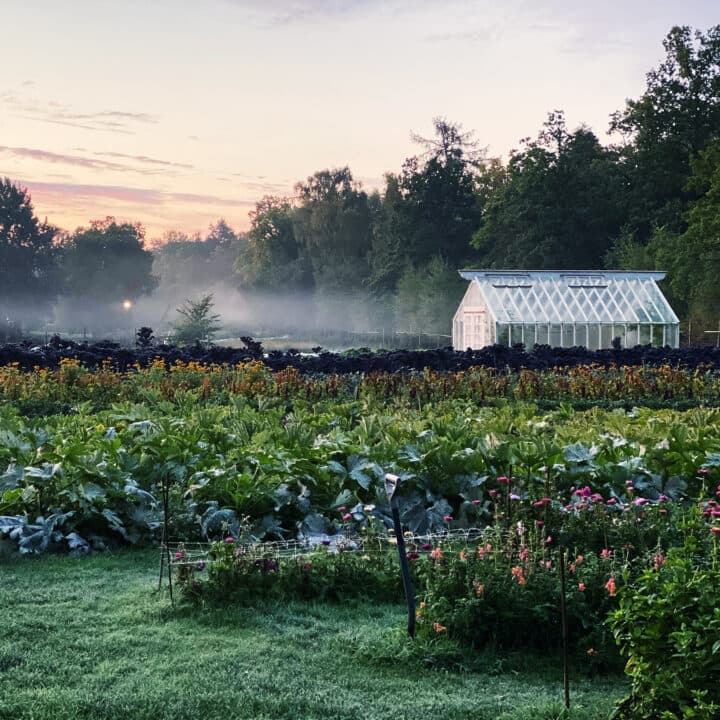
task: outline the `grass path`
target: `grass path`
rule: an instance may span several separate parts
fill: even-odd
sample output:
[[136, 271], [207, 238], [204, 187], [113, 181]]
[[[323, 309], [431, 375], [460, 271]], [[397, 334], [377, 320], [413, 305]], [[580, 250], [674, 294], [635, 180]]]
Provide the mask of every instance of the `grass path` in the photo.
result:
[[[508, 670], [496, 662], [487, 673], [466, 673], [429, 669], [410, 653], [398, 630], [404, 623], [403, 608], [391, 606], [338, 607], [315, 605], [264, 606], [258, 609], [172, 610], [166, 597], [156, 594], [156, 554], [134, 551], [83, 559], [57, 558], [0, 562], [0, 718], [18, 720], [267, 720], [372, 720], [491, 719], [540, 720], [561, 717], [559, 665], [528, 664], [527, 671]], [[617, 679], [579, 679], [573, 686], [573, 720], [604, 719], [623, 690]]]

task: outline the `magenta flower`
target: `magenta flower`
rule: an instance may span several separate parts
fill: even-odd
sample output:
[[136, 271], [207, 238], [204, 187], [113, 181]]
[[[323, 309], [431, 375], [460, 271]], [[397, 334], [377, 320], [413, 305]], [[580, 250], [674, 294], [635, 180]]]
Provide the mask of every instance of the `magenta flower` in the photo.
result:
[[471, 501], [472, 506], [473, 505], [478, 505], [482, 502], [480, 500], [476, 499], [475, 499]]
[[707, 468], [701, 468], [697, 470], [698, 475], [699, 474], [704, 474], [702, 475], [709, 474], [710, 474], [710, 470]]
[[174, 555], [175, 559], [181, 559], [184, 557], [184, 553], [182, 552], [176, 552]]
[[543, 527], [544, 525], [544, 521], [540, 520], [536, 520], [534, 524], [538, 527]]
[[337, 508], [337, 511], [342, 513], [343, 512], [346, 510], [346, 506], [342, 505]]
[[607, 504], [609, 505], [613, 505], [617, 504], [617, 502], [616, 498], [610, 498], [607, 500]]
[[234, 543], [235, 541], [235, 539], [233, 537], [229, 536], [225, 538], [224, 542], [229, 543]]
[[500, 476], [498, 477], [497, 478], [497, 482], [506, 484], [509, 483], [509, 478], [505, 476]]
[[641, 497], [639, 497], [634, 500], [634, 504], [637, 506], [642, 506], [648, 503], [649, 501], [648, 499]]
[[449, 523], [450, 522], [454, 519], [453, 518], [451, 515], [445, 515], [443, 518], [444, 521]]
[[422, 550], [427, 551], [432, 549], [432, 545], [428, 543], [424, 543], [422, 546]]
[[352, 517], [353, 516], [349, 513], [346, 513], [342, 515], [342, 519], [343, 521], [347, 521], [351, 519]]

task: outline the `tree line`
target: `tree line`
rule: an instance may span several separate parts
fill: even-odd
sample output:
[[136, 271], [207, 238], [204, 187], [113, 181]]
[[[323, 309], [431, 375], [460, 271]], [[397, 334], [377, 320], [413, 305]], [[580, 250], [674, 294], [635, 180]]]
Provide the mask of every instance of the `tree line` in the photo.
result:
[[28, 193], [7, 179], [0, 183], [0, 308], [33, 303], [50, 307], [60, 294], [80, 309], [100, 297], [109, 307], [156, 291], [158, 283], [179, 288], [224, 285], [267, 296], [308, 295], [327, 308], [345, 300], [346, 323], [360, 322], [347, 307], [370, 316], [375, 327], [402, 327], [449, 334], [450, 320], [465, 286], [456, 272], [462, 266], [517, 269], [661, 269], [669, 272], [663, 288], [681, 319], [691, 321], [698, 338], [701, 328], [716, 329], [720, 316], [720, 76], [720, 24], [704, 31], [675, 26], [664, 39], [665, 58], [648, 73], [644, 93], [610, 115], [611, 143], [603, 145], [590, 127], [569, 128], [562, 110], [551, 111], [535, 137], [524, 139], [504, 162], [488, 157], [473, 133], [444, 118], [435, 118], [433, 137], [416, 137], [418, 153], [406, 159], [399, 171], [386, 173], [383, 189], [367, 192], [347, 167], [321, 170], [296, 185], [292, 197], [264, 196], [251, 213], [248, 233], [236, 233], [221, 220], [203, 238], [170, 233], [152, 249], [146, 242], [142, 226], [107, 219], [66, 234], [35, 218]]

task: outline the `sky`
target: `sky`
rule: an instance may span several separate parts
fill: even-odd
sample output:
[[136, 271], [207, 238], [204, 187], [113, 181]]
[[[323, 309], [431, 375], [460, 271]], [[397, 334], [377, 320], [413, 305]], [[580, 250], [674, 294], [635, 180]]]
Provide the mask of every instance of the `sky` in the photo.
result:
[[109, 215], [145, 225], [148, 238], [159, 238], [165, 231], [203, 232], [221, 216], [238, 231], [249, 228], [248, 214], [263, 195], [292, 195], [294, 184], [321, 169], [348, 165], [366, 189], [382, 188], [384, 172], [399, 170], [404, 159], [417, 151], [410, 134], [431, 135], [433, 117], [442, 116], [472, 131], [491, 157], [504, 157], [526, 137], [536, 135], [548, 111], [564, 108], [570, 128], [586, 123], [605, 141], [609, 114], [643, 92], [646, 73], [663, 58], [662, 39], [673, 25], [682, 24], [705, 30], [720, 21], [715, 0], [611, 0], [579, 3], [575, 0], [157, 0], [35, 0], [25, 3], [0, 0], [4, 60], [0, 78], [0, 174], [29, 189], [37, 215], [68, 231]]

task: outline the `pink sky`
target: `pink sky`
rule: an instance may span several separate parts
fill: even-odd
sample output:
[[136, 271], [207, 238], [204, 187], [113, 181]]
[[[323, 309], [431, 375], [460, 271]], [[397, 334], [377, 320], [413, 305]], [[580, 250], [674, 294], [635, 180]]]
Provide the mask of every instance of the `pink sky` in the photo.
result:
[[403, 159], [414, 152], [409, 133], [430, 134], [432, 117], [442, 115], [475, 131], [492, 156], [506, 156], [522, 137], [536, 134], [548, 110], [564, 108], [570, 124], [588, 123], [604, 140], [609, 114], [644, 89], [644, 74], [663, 57], [661, 40], [674, 23], [706, 29], [718, 19], [714, 2], [707, 0], [636, 2], [579, 3], [562, 0], [238, 0], [74, 1], [36, 0], [3, 8], [3, 27], [17, 29], [2, 39], [7, 72], [0, 79], [0, 172], [30, 189], [37, 214], [68, 230], [107, 215], [144, 224], [151, 239], [167, 230], [202, 231], [221, 216], [240, 231], [248, 227], [248, 213], [263, 194], [290, 194], [294, 183], [319, 169], [348, 165], [367, 188], [381, 187], [384, 172], [399, 170]]

